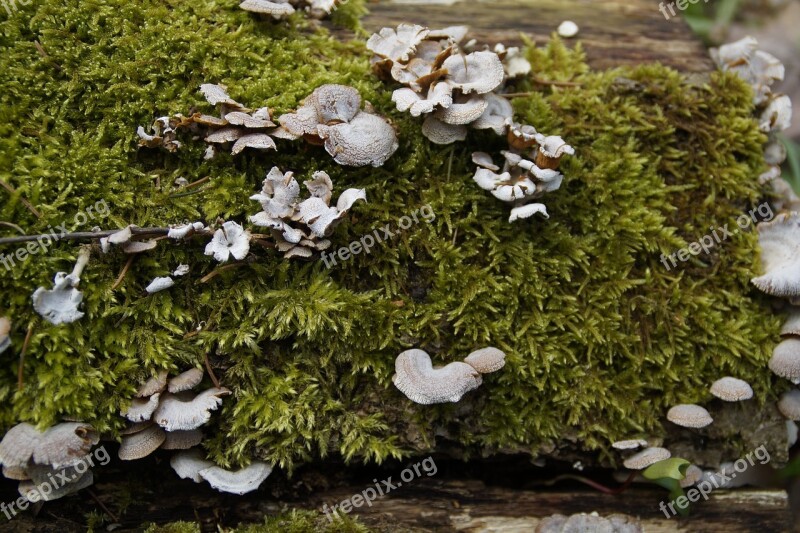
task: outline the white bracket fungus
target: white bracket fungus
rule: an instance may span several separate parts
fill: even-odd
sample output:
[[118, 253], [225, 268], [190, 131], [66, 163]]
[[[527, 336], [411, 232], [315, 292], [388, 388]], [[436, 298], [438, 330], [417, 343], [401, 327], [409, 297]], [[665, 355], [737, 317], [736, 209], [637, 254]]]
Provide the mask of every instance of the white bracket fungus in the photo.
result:
[[627, 469], [634, 470], [642, 470], [656, 463], [671, 458], [671, 453], [667, 449], [659, 447], [651, 447], [645, 449], [630, 457], [624, 460], [623, 464]]
[[368, 111], [360, 110], [361, 98], [357, 90], [349, 86], [329, 84], [315, 89], [295, 112], [282, 115], [278, 120], [283, 128], [289, 133], [297, 137], [304, 137], [314, 144], [323, 144], [327, 152], [341, 165], [360, 167], [370, 165], [377, 167], [382, 166], [397, 149], [399, 145], [394, 129], [387, 120]]
[[245, 0], [240, 4], [240, 8], [255, 13], [268, 15], [277, 20], [284, 18], [294, 13], [298, 7], [308, 13], [312, 18], [321, 19], [331, 14], [339, 4], [347, 0]]
[[631, 439], [627, 440], [617, 441], [612, 443], [612, 447], [619, 450], [631, 450], [640, 448], [648, 446], [648, 442], [643, 439]]
[[682, 404], [670, 408], [667, 414], [667, 419], [677, 425], [688, 428], [702, 428], [711, 424], [713, 419], [707, 410], [700, 406], [692, 404]]
[[201, 383], [204, 375], [203, 371], [197, 368], [193, 368], [188, 370], [169, 380], [168, 389], [169, 392], [174, 394], [192, 389]]
[[59, 468], [71, 466], [82, 460], [99, 440], [99, 436], [90, 425], [76, 422], [58, 424], [40, 433], [33, 425], [21, 423], [8, 430], [0, 443], [0, 462], [4, 467], [17, 468], [27, 468], [30, 462], [41, 465], [49, 465], [55, 468]]
[[199, 445], [202, 441], [203, 437], [202, 430], [197, 429], [193, 430], [166, 432], [166, 437], [160, 448], [166, 450], [187, 450]]
[[37, 288], [32, 297], [34, 310], [52, 324], [57, 325], [74, 322], [83, 317], [84, 313], [78, 309], [84, 295], [76, 288], [80, 281], [80, 277], [89, 259], [90, 252], [88, 247], [82, 247], [72, 273], [58, 272], [55, 277], [53, 289]]
[[778, 376], [790, 380], [796, 385], [800, 384], [800, 338], [792, 337], [784, 340], [775, 347], [773, 354], [769, 362], [769, 368]]
[[575, 22], [568, 20], [564, 21], [558, 26], [557, 31], [558, 35], [564, 38], [572, 38], [576, 36], [579, 32], [579, 26]]
[[154, 278], [151, 282], [144, 290], [149, 294], [153, 294], [169, 288], [174, 286], [174, 281], [171, 277], [167, 276], [168, 277], [158, 277]]
[[250, 198], [261, 203], [263, 210], [249, 218], [254, 225], [270, 228], [273, 237], [276, 241], [278, 251], [284, 252], [284, 257], [310, 257], [314, 251], [326, 250], [332, 244], [325, 237], [329, 235], [357, 200], [367, 201], [364, 189], [347, 189], [340, 196], [335, 207], [330, 206], [332, 195], [333, 185], [328, 174], [324, 172], [315, 172], [312, 179], [303, 183], [311, 195], [307, 200], [299, 201], [300, 187], [291, 172], [283, 173], [276, 167], [272, 167], [263, 184], [262, 191]]
[[793, 297], [800, 296], [800, 214], [793, 212], [779, 214], [772, 221], [759, 223], [757, 227], [761, 252], [761, 260], [765, 274], [752, 280], [753, 284], [760, 290], [773, 296], [782, 297]]
[[156, 393], [147, 398], [134, 398], [128, 408], [120, 414], [124, 415], [130, 422], [141, 422], [150, 420], [153, 414], [159, 405], [160, 393]]
[[222, 227], [216, 230], [211, 242], [208, 243], [205, 249], [205, 255], [213, 255], [216, 260], [220, 262], [227, 262], [231, 256], [238, 260], [244, 259], [247, 255], [249, 251], [251, 234], [238, 223], [232, 221], [228, 221], [223, 223]]
[[196, 429], [209, 421], [212, 412], [222, 405], [222, 397], [230, 394], [230, 390], [223, 388], [211, 388], [201, 393], [195, 397], [187, 401], [178, 396], [167, 393], [162, 396], [158, 407], [153, 415], [153, 420], [160, 426], [168, 431], [189, 430]]
[[151, 454], [163, 444], [166, 439], [166, 432], [160, 427], [156, 425], [150, 425], [140, 431], [123, 436], [118, 454], [120, 459], [127, 461], [141, 459]]
[[748, 400], [753, 397], [753, 391], [750, 385], [743, 380], [732, 377], [723, 377], [712, 384], [710, 391], [714, 396], [724, 401], [733, 402]]
[[784, 417], [791, 421], [800, 421], [800, 390], [794, 389], [784, 393], [781, 397], [777, 405], [779, 410]]
[[195, 450], [174, 454], [170, 462], [174, 471], [183, 479], [190, 479], [199, 484], [205, 480], [215, 489], [219, 491], [241, 495], [251, 492], [257, 489], [272, 472], [272, 466], [256, 460], [246, 467], [234, 472], [223, 469], [202, 458], [199, 451]]
[[422, 350], [414, 349], [403, 352], [397, 357], [395, 365], [396, 373], [393, 377], [393, 382], [398, 389], [410, 399], [416, 403], [424, 405], [459, 401], [464, 394], [479, 387], [482, 382], [481, 374], [496, 371], [503, 367], [505, 354], [494, 348], [487, 348], [471, 353], [467, 362], [454, 362], [440, 368], [434, 368], [429, 355]]

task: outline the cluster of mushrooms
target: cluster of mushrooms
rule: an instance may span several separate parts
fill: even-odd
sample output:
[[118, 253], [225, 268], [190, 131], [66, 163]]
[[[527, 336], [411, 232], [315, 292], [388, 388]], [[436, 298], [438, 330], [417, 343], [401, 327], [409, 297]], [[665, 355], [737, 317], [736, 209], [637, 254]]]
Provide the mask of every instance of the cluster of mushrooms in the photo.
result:
[[547, 136], [538, 132], [533, 126], [514, 123], [512, 105], [501, 92], [510, 78], [529, 73], [532, 65], [514, 49], [499, 45], [493, 50], [468, 51], [474, 44], [460, 45], [467, 33], [467, 27], [457, 26], [434, 30], [411, 24], [401, 24], [395, 28], [384, 28], [369, 38], [367, 48], [373, 53], [372, 64], [375, 71], [385, 81], [401, 83], [405, 87], [394, 90], [392, 98], [400, 112], [409, 112], [413, 117], [425, 115], [421, 132], [435, 144], [449, 144], [466, 139], [468, 129], [489, 130], [508, 139], [510, 148], [502, 153], [504, 162], [497, 166], [489, 154], [482, 152], [473, 153], [473, 162], [479, 166], [473, 178], [479, 186], [500, 200], [513, 206], [509, 222], [531, 217], [537, 213], [548, 216], [544, 204], [532, 202], [546, 193], [560, 188], [564, 176], [558, 170], [563, 155], [574, 155], [574, 149], [558, 136]]
[[276, 20], [285, 18], [294, 13], [299, 9], [307, 13], [314, 19], [321, 19], [326, 17], [332, 13], [339, 5], [343, 3], [343, 0], [245, 0], [240, 4], [240, 8], [250, 12], [269, 16]]
[[395, 386], [412, 401], [418, 404], [427, 405], [459, 401], [466, 393], [479, 387], [482, 383], [482, 375], [498, 371], [505, 366], [505, 353], [495, 347], [488, 347], [472, 352], [462, 361], [453, 362], [443, 367], [434, 368], [429, 354], [422, 350], [416, 349], [404, 351], [396, 358], [395, 367], [396, 372], [392, 379]]
[[[40, 431], [28, 423], [21, 423], [9, 429], [0, 442], [0, 461], [4, 478], [20, 481], [18, 488], [19, 493], [31, 502], [55, 500], [76, 492], [93, 484], [93, 474], [87, 457], [93, 446], [99, 442], [99, 436], [90, 425], [78, 422], [65, 422], [51, 427], [44, 431]], [[49, 490], [38, 490], [47, 484]]]
[[338, 164], [349, 166], [382, 166], [398, 147], [396, 132], [386, 119], [375, 114], [370, 104], [366, 102], [363, 111], [360, 94], [352, 87], [330, 84], [317, 88], [295, 112], [282, 115], [277, 119], [280, 125], [274, 123], [270, 108], [262, 107], [253, 111], [230, 97], [224, 85], [204, 84], [199, 88], [209, 104], [217, 107], [217, 116], [197, 112], [187, 116], [181, 114], [159, 117], [154, 121], [151, 133], [141, 126], [137, 129], [140, 147], [163, 148], [173, 153], [182, 146], [176, 134], [183, 129], [196, 136], [203, 136], [207, 146], [205, 158], [212, 159], [220, 149], [229, 147], [234, 156], [249, 148], [261, 150], [277, 150], [275, 139], [294, 140], [301, 138], [312, 144], [322, 145]]

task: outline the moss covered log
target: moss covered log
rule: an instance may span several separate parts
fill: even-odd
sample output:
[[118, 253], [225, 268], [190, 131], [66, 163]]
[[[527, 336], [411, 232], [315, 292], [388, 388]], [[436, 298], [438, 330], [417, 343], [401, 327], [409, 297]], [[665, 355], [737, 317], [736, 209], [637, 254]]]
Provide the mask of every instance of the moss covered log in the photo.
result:
[[[95, 255], [83, 275], [85, 318], [71, 325], [52, 327], [32, 311], [31, 293], [71, 266], [78, 249], [66, 241], [0, 272], [0, 314], [13, 320], [12, 345], [0, 370], [0, 420], [5, 428], [21, 420], [47, 426], [67, 417], [86, 421], [114, 437], [124, 424], [120, 415], [141, 383], [162, 368], [175, 372], [210, 361], [223, 384], [234, 392], [206, 430], [209, 457], [225, 467], [260, 458], [286, 468], [335, 453], [349, 461], [371, 462], [431, 450], [443, 437], [465, 456], [511, 450], [546, 455], [563, 446], [603, 456], [612, 441], [633, 435], [666, 436], [665, 411], [674, 404], [709, 401], [708, 385], [725, 374], [750, 381], [760, 406], [774, 399], [773, 381], [766, 367], [781, 323], [748, 283], [758, 270], [756, 235], [742, 230], [710, 252], [668, 270], [660, 260], [764, 202], [756, 177], [764, 170], [762, 145], [748, 87], [731, 74], [687, 77], [658, 64], [600, 72], [588, 69], [580, 45], [570, 50], [557, 40], [527, 52], [535, 70], [514, 88], [517, 120], [569, 140], [578, 154], [563, 161], [564, 186], [546, 199], [551, 219], [508, 223], [508, 209], [476, 186], [469, 154], [475, 150], [498, 153], [506, 142], [488, 133], [448, 147], [433, 146], [420, 133], [420, 121], [395, 111], [390, 88], [372, 75], [363, 39], [342, 43], [297, 16], [278, 24], [237, 9], [237, 1], [37, 0], [0, 24], [0, 175], [16, 192], [1, 190], [0, 219], [37, 234], [64, 222], [72, 229], [161, 226], [186, 220], [246, 220], [258, 207], [250, 199], [273, 164], [306, 180], [318, 169], [330, 173], [337, 194], [348, 187], [366, 188], [368, 198], [331, 237], [337, 249], [428, 204], [437, 218], [398, 232], [393, 240], [328, 269], [321, 260], [289, 261], [260, 249], [243, 265], [201, 282], [217, 265], [203, 254], [203, 242], [177, 246], [169, 243], [135, 259], [119, 287], [112, 288], [128, 258], [124, 254]], [[137, 148], [136, 128], [168, 113], [211, 110], [197, 90], [201, 83], [223, 83], [240, 103], [287, 113], [321, 83], [354, 85], [397, 128], [401, 149], [381, 169], [338, 167], [322, 148], [280, 141], [277, 152], [203, 158], [204, 143], [187, 135], [178, 154]], [[416, 406], [391, 385], [396, 354], [411, 347], [425, 349], [439, 363], [454, 361], [487, 344], [506, 351], [508, 365], [456, 405]], [[144, 286], [184, 262], [192, 271], [170, 290], [144, 297]], [[75, 215], [104, 200], [109, 215], [78, 228]], [[351, 0], [338, 17], [353, 23], [362, 6]], [[172, 186], [177, 177], [203, 183], [184, 192]], [[16, 361], [29, 327], [31, 332], [21, 372]], [[571, 84], [534, 85], [533, 78]]]

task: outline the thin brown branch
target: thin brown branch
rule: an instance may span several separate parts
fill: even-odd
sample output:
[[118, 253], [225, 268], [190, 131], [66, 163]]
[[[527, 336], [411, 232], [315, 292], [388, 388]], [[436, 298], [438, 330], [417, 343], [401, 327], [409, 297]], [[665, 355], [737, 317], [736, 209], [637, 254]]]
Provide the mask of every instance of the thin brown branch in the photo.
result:
[[206, 283], [221, 273], [228, 270], [242, 266], [247, 265], [243, 261], [238, 263], [234, 263], [227, 265], [222, 266], [216, 269], [199, 280], [200, 284]]
[[[26, 199], [20, 195], [20, 200], [27, 209], [39, 219], [43, 218], [43, 215]], [[13, 194], [17, 193], [16, 189], [1, 179], [0, 180], [0, 186], [6, 189], [9, 193]]]
[[133, 262], [136, 257], [136, 254], [131, 254], [126, 262], [124, 266], [111, 288], [111, 290], [116, 290], [123, 281]]
[[25, 232], [21, 227], [16, 224], [10, 222], [4, 221], [0, 221], [0, 225], [4, 226], [9, 227], [16, 230], [24, 236]]
[[[114, 229], [95, 232], [78, 232], [68, 233], [58, 236], [58, 240], [92, 241], [101, 239], [117, 233], [121, 229]], [[52, 238], [52, 234], [39, 234], [35, 235], [25, 235], [14, 237], [0, 238], [0, 245], [21, 243], [33, 241], [47, 237]], [[167, 235], [170, 229], [167, 227], [151, 227], [147, 228], [131, 227], [132, 234], [138, 236], [148, 236]], [[197, 232], [201, 235], [205, 232]]]
[[119, 518], [115, 514], [110, 511], [94, 492], [91, 488], [87, 488], [87, 492], [90, 496], [115, 523], [119, 523]]
[[220, 388], [220, 383], [218, 379], [214, 373], [209, 361], [207, 353], [204, 355], [205, 365], [208, 373], [213, 383], [216, 388]]
[[63, 69], [59, 64], [52, 60], [52, 59], [38, 40], [35, 40], [34, 43], [37, 50], [42, 57], [50, 62], [59, 72]]
[[26, 336], [21, 350], [19, 359], [18, 378], [18, 390], [21, 391], [24, 385], [24, 362], [25, 354], [31, 339], [33, 331], [33, 324], [31, 323], [28, 328]]

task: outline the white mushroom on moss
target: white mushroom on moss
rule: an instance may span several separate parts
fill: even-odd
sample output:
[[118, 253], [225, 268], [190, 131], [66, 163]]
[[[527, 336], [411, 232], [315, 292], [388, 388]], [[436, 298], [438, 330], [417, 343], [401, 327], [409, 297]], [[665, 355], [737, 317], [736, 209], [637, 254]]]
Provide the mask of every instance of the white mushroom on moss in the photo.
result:
[[740, 379], [728, 376], [717, 380], [710, 386], [710, 392], [716, 397], [724, 401], [731, 402], [735, 402], [752, 399], [753, 395], [753, 391], [751, 387], [747, 382]]
[[224, 388], [211, 388], [199, 394], [193, 398], [189, 399], [167, 393], [163, 395], [152, 418], [154, 422], [168, 431], [190, 430], [199, 428], [210, 420], [211, 412], [222, 406], [222, 397], [229, 395], [230, 391]]
[[241, 495], [251, 492], [257, 489], [272, 472], [272, 467], [266, 463], [259, 461], [254, 461], [248, 466], [236, 471], [225, 470], [202, 458], [198, 449], [176, 453], [171, 459], [170, 463], [174, 471], [183, 479], [190, 479], [198, 484], [205, 480], [215, 489], [221, 492], [231, 493]]
[[240, 224], [232, 221], [228, 221], [223, 223], [222, 227], [216, 230], [212, 239], [207, 245], [205, 249], [205, 255], [213, 255], [216, 260], [220, 262], [226, 262], [232, 257], [238, 260], [244, 259], [249, 252], [251, 235], [249, 231], [244, 229]]
[[83, 271], [89, 260], [90, 252], [88, 247], [82, 247], [75, 265], [71, 273], [60, 272], [55, 275], [53, 289], [37, 288], [32, 297], [34, 310], [49, 322], [55, 325], [65, 324], [75, 322], [85, 315], [78, 309], [84, 296], [77, 288]]
[[775, 347], [773, 354], [769, 362], [769, 368], [778, 376], [789, 380], [797, 385], [800, 384], [800, 339], [793, 337], [784, 340]]
[[579, 26], [575, 22], [568, 20], [564, 21], [558, 26], [557, 31], [558, 35], [564, 38], [570, 38], [574, 37], [578, 34], [579, 30]]
[[0, 353], [1, 353], [8, 349], [11, 345], [10, 333], [11, 329], [11, 323], [9, 319], [5, 317], [0, 317]]
[[626, 440], [618, 441], [612, 443], [612, 447], [619, 450], [631, 450], [640, 448], [648, 446], [648, 442], [643, 439], [630, 439]]
[[793, 297], [800, 296], [800, 214], [794, 212], [778, 214], [772, 221], [759, 223], [757, 227], [761, 252], [761, 260], [764, 274], [752, 280], [753, 284], [761, 291], [776, 297]]
[[121, 413], [124, 416], [131, 422], [141, 422], [149, 420], [159, 405], [160, 393], [156, 393], [146, 398], [134, 398], [128, 408]]
[[157, 277], [152, 280], [144, 290], [149, 294], [153, 294], [172, 287], [175, 283], [171, 277], [167, 276], [165, 277]]
[[467, 362], [453, 362], [441, 368], [434, 368], [429, 355], [422, 350], [414, 349], [405, 351], [397, 357], [395, 365], [396, 372], [393, 378], [393, 383], [403, 394], [416, 403], [423, 405], [451, 402], [458, 402], [464, 394], [479, 387], [482, 382], [481, 374], [496, 371], [504, 366], [505, 353], [493, 348], [487, 348], [471, 353]]
[[671, 422], [677, 425], [688, 428], [702, 428], [711, 424], [713, 419], [707, 410], [700, 406], [692, 404], [681, 404], [670, 408], [667, 414], [667, 419]]
[[156, 425], [151, 425], [133, 434], [124, 435], [118, 453], [120, 459], [128, 461], [141, 459], [149, 455], [159, 448], [165, 441], [167, 433], [160, 427]]
[[634, 470], [642, 470], [656, 463], [670, 458], [671, 454], [669, 450], [659, 447], [649, 447], [624, 460], [623, 464], [627, 469]]
[[169, 380], [168, 387], [168, 391], [174, 394], [192, 389], [201, 383], [204, 375], [203, 371], [197, 368], [193, 368], [188, 370]]

